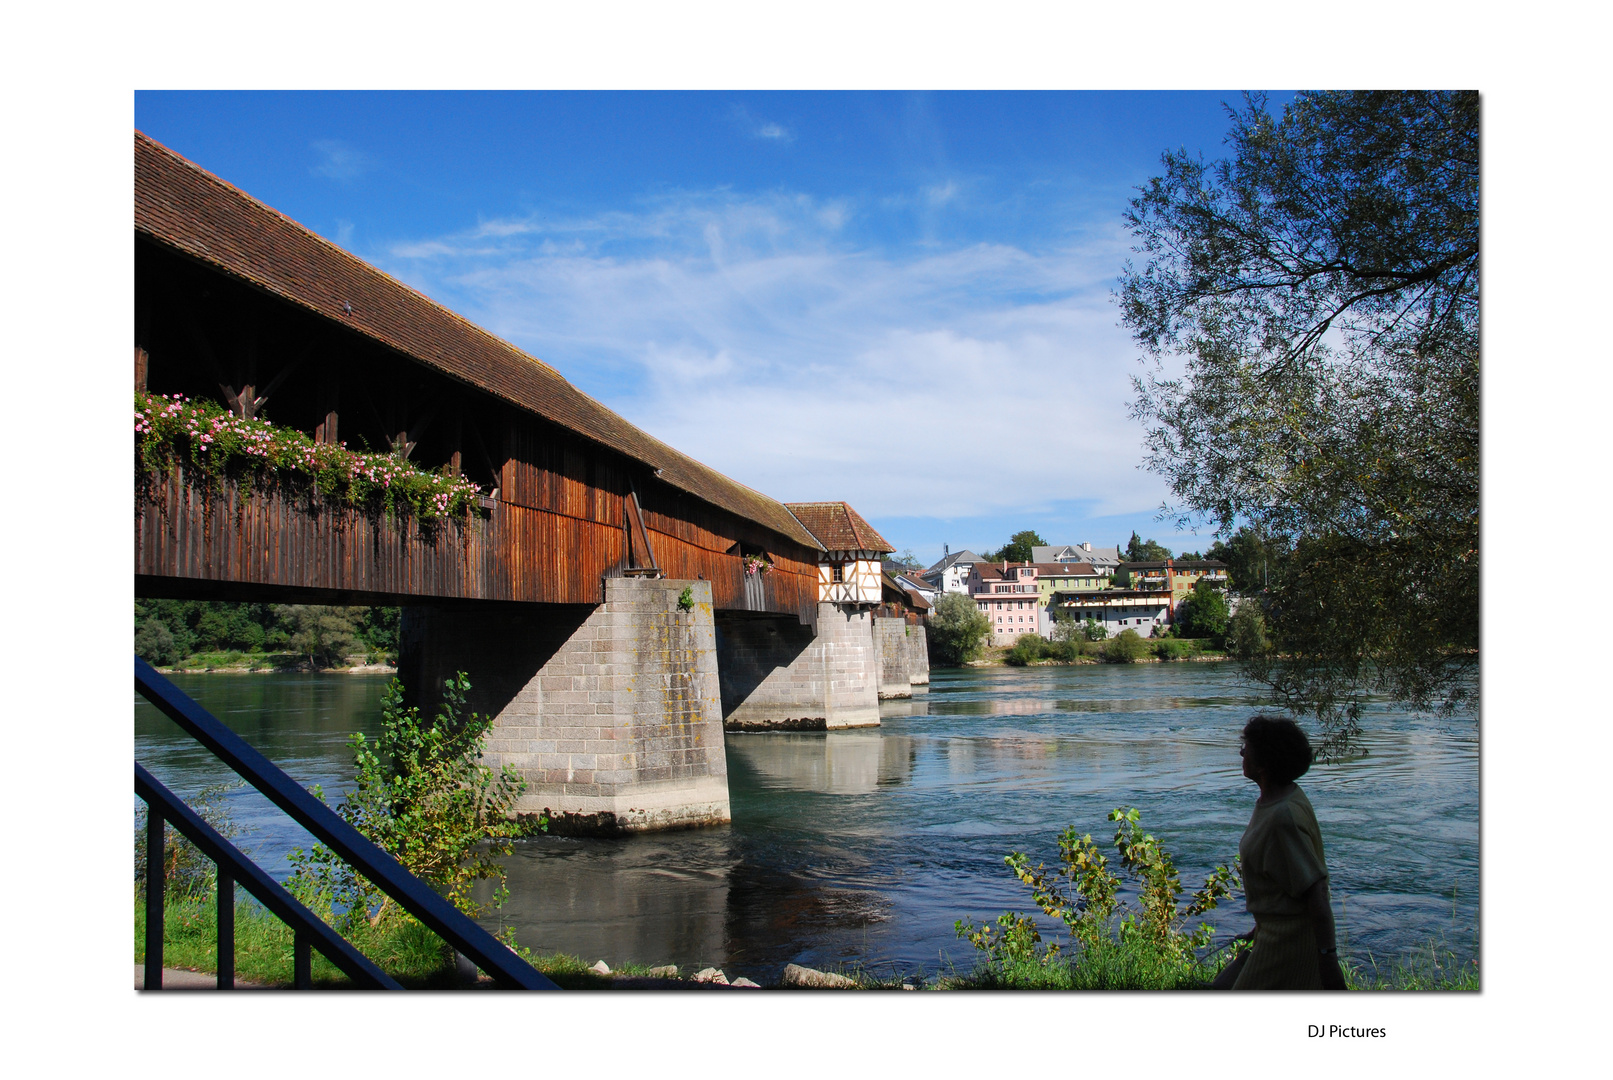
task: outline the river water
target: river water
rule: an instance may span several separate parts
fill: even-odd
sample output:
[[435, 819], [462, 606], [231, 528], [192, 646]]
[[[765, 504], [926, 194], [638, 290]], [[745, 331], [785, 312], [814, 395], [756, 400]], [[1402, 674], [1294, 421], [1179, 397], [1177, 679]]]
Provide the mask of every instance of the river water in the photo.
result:
[[[817, 967], [851, 964], [879, 973], [972, 967], [972, 949], [952, 931], [958, 917], [990, 920], [1003, 910], [1034, 912], [1030, 897], [1001, 861], [1013, 849], [1051, 863], [1057, 834], [1072, 823], [1113, 853], [1108, 810], [1131, 805], [1172, 854], [1190, 893], [1210, 868], [1233, 857], [1257, 791], [1241, 775], [1237, 731], [1260, 702], [1229, 664], [1184, 663], [934, 671], [929, 692], [882, 707], [882, 727], [829, 733], [730, 734], [726, 737], [733, 823], [725, 827], [615, 839], [538, 838], [522, 842], [507, 864], [512, 897], [488, 926], [510, 925], [529, 947], [620, 963], [713, 965], [763, 983], [789, 961]], [[1479, 743], [1476, 723], [1415, 716], [1379, 704], [1365, 714], [1364, 755], [1314, 769], [1302, 782], [1322, 824], [1343, 948], [1356, 959], [1390, 960], [1437, 939], [1463, 957], [1477, 952], [1479, 917]], [[377, 730], [383, 677], [346, 675], [177, 676], [174, 681], [298, 780], [339, 796], [351, 774], [348, 733]], [[136, 756], [183, 796], [233, 776], [141, 699], [136, 701]], [[285, 852], [312, 839], [249, 788], [227, 797], [244, 846], [277, 878], [288, 873]], [[1210, 918], [1225, 935], [1249, 928], [1240, 905]]]

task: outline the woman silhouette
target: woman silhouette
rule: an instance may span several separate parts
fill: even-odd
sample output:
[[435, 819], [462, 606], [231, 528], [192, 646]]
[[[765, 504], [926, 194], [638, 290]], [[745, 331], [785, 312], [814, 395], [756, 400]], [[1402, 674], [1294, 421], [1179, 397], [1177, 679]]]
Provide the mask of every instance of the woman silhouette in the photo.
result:
[[1224, 969], [1212, 984], [1216, 989], [1261, 990], [1346, 989], [1338, 958], [1323, 844], [1314, 809], [1295, 781], [1309, 769], [1313, 753], [1304, 732], [1291, 719], [1255, 715], [1242, 730], [1243, 775], [1259, 785], [1260, 795], [1239, 847], [1247, 909], [1254, 918], [1253, 948]]

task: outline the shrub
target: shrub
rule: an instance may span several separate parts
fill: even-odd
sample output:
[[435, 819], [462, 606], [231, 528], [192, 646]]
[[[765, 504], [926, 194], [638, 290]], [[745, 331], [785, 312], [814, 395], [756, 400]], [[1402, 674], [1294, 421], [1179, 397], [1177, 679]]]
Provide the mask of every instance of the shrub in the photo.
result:
[[1135, 630], [1127, 629], [1102, 644], [1102, 660], [1111, 663], [1134, 663], [1147, 654], [1149, 647]]
[[1162, 661], [1178, 661], [1197, 654], [1198, 650], [1195, 643], [1167, 637], [1157, 640], [1153, 645], [1154, 654]]
[[1048, 642], [1036, 634], [1021, 634], [1005, 657], [1005, 662], [1014, 666], [1025, 666], [1029, 663], [1048, 658], [1053, 655], [1052, 643]]
[[928, 643], [938, 662], [944, 666], [956, 666], [977, 657], [992, 627], [985, 614], [980, 611], [976, 601], [962, 593], [947, 593], [938, 599], [928, 622]]
[[[383, 695], [382, 732], [373, 745], [359, 732], [348, 741], [354, 751], [356, 787], [337, 808], [343, 818], [473, 918], [482, 908], [470, 895], [475, 880], [496, 880], [494, 907], [506, 897], [503, 868], [495, 859], [512, 854], [510, 840], [530, 830], [507, 816], [526, 784], [508, 763], [498, 775], [479, 762], [492, 719], [464, 711], [470, 684], [463, 671], [445, 682], [441, 709], [429, 725], [422, 720], [418, 707], [403, 707], [403, 685], [394, 678]], [[350, 924], [379, 904], [369, 922], [377, 925], [389, 909], [390, 899], [322, 844], [307, 852], [298, 849], [290, 856], [296, 893], [317, 910], [344, 909]]]
[[1102, 623], [1090, 616], [1082, 623], [1081, 632], [1088, 642], [1099, 642], [1106, 639], [1107, 633]]
[[1078, 660], [1083, 654], [1082, 647], [1084, 643], [1076, 639], [1069, 639], [1061, 641], [1050, 643], [1047, 650], [1047, 655], [1051, 658], [1061, 662], [1068, 663]]
[[1039, 928], [1024, 914], [1005, 912], [997, 918], [997, 928], [963, 919], [955, 922], [955, 932], [984, 953], [987, 965], [998, 968], [1036, 964], [1051, 968], [1066, 947], [1071, 948], [1070, 967], [1102, 958], [1112, 967], [1116, 946], [1148, 969], [1132, 973], [1134, 983], [1154, 984], [1180, 982], [1199, 966], [1195, 951], [1211, 944], [1214, 928], [1204, 922], [1189, 931], [1185, 924], [1242, 890], [1241, 869], [1236, 859], [1230, 866], [1217, 866], [1187, 905], [1178, 903], [1184, 888], [1172, 858], [1155, 837], [1142, 831], [1138, 809], [1115, 809], [1107, 817], [1118, 824], [1114, 838], [1123, 871], [1138, 884], [1138, 910], [1126, 910], [1119, 900], [1120, 879], [1112, 873], [1090, 834], [1078, 837], [1072, 825], [1057, 839], [1060, 867], [1051, 872], [1042, 864], [1032, 867], [1026, 854], [1012, 851], [1003, 861], [1031, 891], [1033, 900], [1045, 915], [1063, 922], [1069, 929], [1071, 941], [1043, 943]]

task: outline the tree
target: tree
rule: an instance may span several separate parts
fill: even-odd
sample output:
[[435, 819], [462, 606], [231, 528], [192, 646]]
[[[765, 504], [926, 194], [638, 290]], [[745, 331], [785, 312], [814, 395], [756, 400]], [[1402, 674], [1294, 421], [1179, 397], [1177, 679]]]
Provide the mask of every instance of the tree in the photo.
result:
[[1176, 617], [1176, 628], [1179, 635], [1185, 638], [1221, 638], [1226, 634], [1230, 615], [1229, 605], [1224, 594], [1202, 578], [1195, 585], [1193, 590], [1178, 606]]
[[947, 667], [960, 665], [978, 656], [984, 641], [991, 631], [991, 625], [985, 614], [980, 611], [977, 601], [962, 593], [947, 593], [938, 598], [927, 623], [927, 639], [938, 660]]
[[1170, 549], [1150, 539], [1144, 542], [1135, 531], [1123, 552], [1124, 560], [1130, 562], [1155, 562], [1167, 560], [1173, 557]]
[[364, 609], [313, 605], [279, 605], [274, 611], [291, 632], [290, 648], [306, 657], [314, 668], [339, 666], [354, 647]]
[[1272, 645], [1266, 632], [1265, 620], [1258, 606], [1252, 602], [1244, 601], [1230, 618], [1225, 636], [1227, 649], [1234, 658], [1246, 661], [1256, 660], [1269, 652]]
[[[1414, 707], [1470, 709], [1476, 696], [1479, 580], [1479, 109], [1475, 92], [1302, 93], [1276, 120], [1257, 94], [1230, 111], [1229, 159], [1209, 164], [1182, 151], [1164, 154], [1164, 173], [1142, 189], [1126, 218], [1146, 266], [1124, 268], [1120, 298], [1125, 323], [1155, 363], [1135, 384], [1134, 414], [1148, 424], [1146, 465], [1168, 481], [1179, 522], [1212, 522], [1223, 536], [1244, 524], [1292, 552], [1266, 599], [1265, 619], [1283, 660], [1267, 657], [1248, 666], [1282, 705], [1317, 716], [1328, 733], [1325, 749], [1337, 750], [1354, 735], [1364, 694], [1376, 690]], [[1183, 358], [1177, 371], [1164, 369], [1168, 354]]]
[[1048, 542], [1033, 530], [1024, 530], [1014, 534], [1007, 543], [996, 554], [992, 561], [1031, 562], [1033, 557], [1032, 547], [1037, 546], [1046, 546]]
[[1266, 538], [1246, 524], [1238, 528], [1228, 540], [1217, 539], [1207, 553], [1207, 558], [1227, 563], [1229, 580], [1229, 587], [1241, 595], [1251, 595], [1261, 592], [1273, 577], [1281, 578], [1288, 552], [1286, 548]]

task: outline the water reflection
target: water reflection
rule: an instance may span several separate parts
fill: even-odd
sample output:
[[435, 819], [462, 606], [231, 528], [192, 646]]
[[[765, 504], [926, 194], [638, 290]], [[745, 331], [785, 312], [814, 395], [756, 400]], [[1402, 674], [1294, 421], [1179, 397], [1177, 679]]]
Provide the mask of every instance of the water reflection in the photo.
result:
[[755, 774], [760, 785], [773, 789], [836, 794], [866, 794], [883, 784], [900, 784], [911, 775], [915, 750], [912, 737], [888, 735], [878, 728], [829, 732], [734, 733], [726, 740], [730, 769], [738, 762]]

